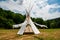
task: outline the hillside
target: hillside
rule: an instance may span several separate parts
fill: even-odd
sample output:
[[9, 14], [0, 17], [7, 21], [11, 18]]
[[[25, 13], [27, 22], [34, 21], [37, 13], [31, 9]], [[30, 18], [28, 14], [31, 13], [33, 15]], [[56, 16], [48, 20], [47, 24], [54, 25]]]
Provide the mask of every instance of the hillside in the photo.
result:
[[60, 28], [60, 17], [58, 18], [57, 18], [49, 20], [46, 21], [48, 27], [51, 28]]
[[[25, 15], [23, 15], [19, 13], [15, 13], [9, 10], [5, 10], [1, 8], [0, 9], [0, 28], [2, 28], [11, 29], [13, 24], [19, 24], [23, 22], [24, 22], [25, 18]], [[33, 22], [39, 23], [37, 24], [47, 25], [48, 28], [60, 28], [60, 18], [53, 19], [45, 21], [41, 18], [32, 18], [32, 17], [30, 18], [34, 21]], [[41, 28], [39, 26], [36, 27]]]
[[10, 10], [5, 10], [1, 8], [0, 9], [0, 28], [12, 28], [13, 23], [14, 24], [18, 24], [23, 22], [25, 18], [24, 16], [18, 13], [11, 12]]

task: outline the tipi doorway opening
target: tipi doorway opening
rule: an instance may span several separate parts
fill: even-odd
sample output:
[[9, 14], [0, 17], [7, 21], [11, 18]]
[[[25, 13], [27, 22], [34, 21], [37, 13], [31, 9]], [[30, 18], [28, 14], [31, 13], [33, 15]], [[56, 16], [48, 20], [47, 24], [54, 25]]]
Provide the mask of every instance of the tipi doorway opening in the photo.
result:
[[27, 24], [25, 30], [24, 29], [24, 34], [34, 34], [34, 33], [33, 29], [32, 29], [30, 24]]

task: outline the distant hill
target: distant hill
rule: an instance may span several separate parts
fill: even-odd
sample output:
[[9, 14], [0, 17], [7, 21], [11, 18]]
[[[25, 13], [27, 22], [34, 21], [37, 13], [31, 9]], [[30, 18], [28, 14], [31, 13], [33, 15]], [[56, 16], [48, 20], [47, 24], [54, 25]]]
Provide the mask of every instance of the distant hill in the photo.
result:
[[51, 28], [60, 28], [60, 17], [58, 18], [57, 18], [49, 20], [46, 21], [48, 27]]
[[48, 20], [51, 21], [55, 20], [56, 22], [60, 21], [60, 17], [58, 18]]
[[[15, 13], [9, 10], [5, 10], [1, 8], [0, 9], [0, 28], [2, 28], [11, 29], [13, 24], [19, 24], [23, 22], [24, 22], [26, 16], [19, 13]], [[47, 25], [48, 28], [60, 28], [60, 17], [58, 18], [53, 19], [45, 21], [41, 18], [32, 18], [32, 17], [30, 18], [34, 21], [33, 22], [39, 23], [37, 24]], [[36, 26], [39, 28], [41, 27]]]
[[5, 10], [1, 8], [0, 9], [0, 28], [12, 28], [13, 23], [14, 24], [18, 24], [23, 22], [25, 18], [25, 16], [21, 15], [22, 14], [12, 12], [9, 10]]

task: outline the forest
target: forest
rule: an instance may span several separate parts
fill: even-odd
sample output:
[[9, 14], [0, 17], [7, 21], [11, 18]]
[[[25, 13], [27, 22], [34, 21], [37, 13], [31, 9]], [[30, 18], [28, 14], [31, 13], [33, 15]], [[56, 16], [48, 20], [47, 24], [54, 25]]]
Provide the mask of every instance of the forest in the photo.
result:
[[[13, 26], [11, 26], [15, 24], [19, 24], [23, 22], [24, 22], [24, 21], [26, 17], [26, 16], [19, 13], [15, 13], [9, 10], [5, 10], [1, 8], [0, 9], [0, 28], [7, 29], [12, 29]], [[32, 18], [31, 16], [32, 21], [42, 25], [46, 25], [49, 29], [51, 28], [55, 29], [53, 28], [60, 28], [60, 17], [58, 18], [47, 20], [45, 21], [41, 18]], [[39, 28], [41, 27], [37, 26], [35, 26]]]

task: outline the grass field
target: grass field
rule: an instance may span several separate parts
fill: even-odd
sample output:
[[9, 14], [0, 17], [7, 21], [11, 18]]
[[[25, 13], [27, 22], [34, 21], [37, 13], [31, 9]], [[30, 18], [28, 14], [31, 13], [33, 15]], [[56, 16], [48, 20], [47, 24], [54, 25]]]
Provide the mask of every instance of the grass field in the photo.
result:
[[41, 33], [37, 35], [31, 34], [19, 35], [15, 34], [18, 32], [18, 29], [0, 29], [0, 40], [60, 40], [60, 29], [39, 29], [39, 30]]

